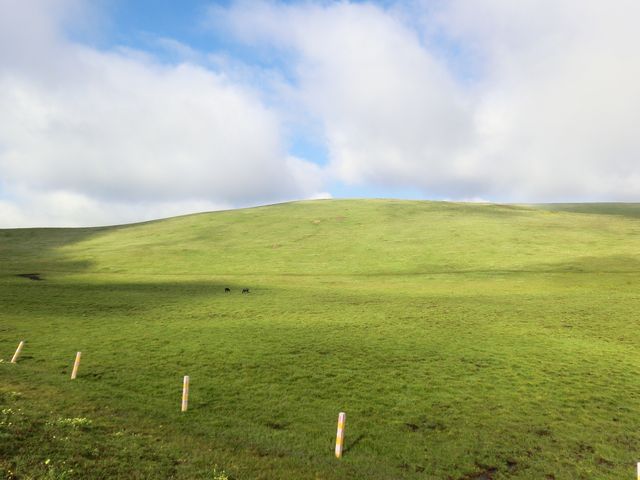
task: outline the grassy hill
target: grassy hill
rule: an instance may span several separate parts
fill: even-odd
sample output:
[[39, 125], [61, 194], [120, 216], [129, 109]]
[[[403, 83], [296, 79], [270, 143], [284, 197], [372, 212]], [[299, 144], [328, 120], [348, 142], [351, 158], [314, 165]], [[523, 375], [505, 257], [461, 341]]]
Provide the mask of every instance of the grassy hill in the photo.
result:
[[[382, 200], [324, 200], [186, 216], [140, 224], [102, 228], [0, 230], [0, 382], [0, 470], [6, 478], [201, 478], [266, 479], [616, 479], [632, 477], [640, 453], [640, 361], [635, 332], [640, 325], [640, 205], [604, 204], [525, 206]], [[332, 455], [337, 415], [347, 411], [346, 453], [339, 462]], [[180, 413], [181, 376], [191, 376], [190, 410]], [[68, 380], [76, 350], [84, 352], [77, 381]], [[27, 341], [19, 364], [7, 362], [20, 339]], [[39, 273], [40, 281], [15, 275]]]

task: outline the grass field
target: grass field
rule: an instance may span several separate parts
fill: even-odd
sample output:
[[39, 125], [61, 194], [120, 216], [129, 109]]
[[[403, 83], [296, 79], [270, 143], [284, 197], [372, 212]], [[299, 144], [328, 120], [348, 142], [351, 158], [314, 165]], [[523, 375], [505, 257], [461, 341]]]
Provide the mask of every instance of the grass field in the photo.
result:
[[[640, 204], [516, 206], [381, 200], [332, 200], [304, 202], [188, 216], [134, 225], [89, 229], [0, 229], [0, 381], [0, 473], [9, 479], [201, 479], [435, 479], [458, 480], [517, 479], [632, 479], [640, 456]], [[338, 412], [347, 412], [346, 449], [341, 461], [332, 457]], [[192, 378], [189, 412], [179, 412], [183, 374]], [[76, 350], [83, 354], [77, 381], [69, 378]], [[27, 341], [18, 365], [7, 362], [21, 339]], [[40, 273], [41, 281], [15, 276], [26, 273]]]

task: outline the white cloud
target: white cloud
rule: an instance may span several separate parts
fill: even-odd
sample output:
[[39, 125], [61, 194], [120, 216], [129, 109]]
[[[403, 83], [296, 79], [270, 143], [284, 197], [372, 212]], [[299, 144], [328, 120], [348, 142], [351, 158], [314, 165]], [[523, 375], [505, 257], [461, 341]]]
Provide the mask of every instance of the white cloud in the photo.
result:
[[442, 17], [460, 43], [474, 45], [486, 62], [480, 94], [482, 103], [478, 113], [485, 143], [479, 147], [477, 165], [495, 165], [513, 185], [515, 198], [523, 199], [609, 199], [638, 200], [640, 191], [640, 139], [635, 132], [640, 116], [640, 60], [635, 47], [640, 41], [640, 34], [633, 19], [640, 15], [640, 3], [623, 0], [606, 4], [597, 0], [565, 1], [526, 1], [514, 3], [501, 0], [486, 0], [482, 2], [455, 1]]
[[0, 8], [0, 179], [5, 187], [0, 222], [5, 227], [15, 224], [96, 224], [147, 218], [149, 213], [161, 216], [184, 211], [186, 207], [210, 208], [316, 196], [322, 189], [322, 172], [314, 165], [288, 156], [284, 143], [284, 130], [278, 113], [262, 104], [258, 93], [231, 81], [228, 77], [193, 64], [163, 65], [144, 53], [129, 50], [101, 51], [66, 40], [61, 32], [61, 19], [56, 16], [67, 4], [60, 0], [56, 2], [1, 2]]
[[43, 227], [66, 226], [70, 227], [110, 225], [136, 222], [197, 212], [219, 210], [231, 208], [231, 204], [224, 204], [201, 200], [154, 201], [123, 201], [115, 199], [101, 200], [86, 195], [64, 191], [47, 191], [43, 193], [33, 190], [18, 189], [12, 196], [10, 201], [0, 199], [0, 228], [15, 228], [35, 226]]
[[[321, 119], [334, 173], [342, 180], [349, 183], [364, 183], [371, 182], [393, 186], [419, 183], [423, 187], [436, 187], [443, 177], [455, 177], [460, 167], [454, 162], [441, 162], [442, 158], [453, 159], [471, 140], [473, 130], [467, 98], [459, 90], [444, 66], [422, 46], [417, 34], [404, 26], [399, 19], [373, 5], [342, 3], [321, 6], [305, 4], [297, 6], [252, 3], [237, 4], [224, 19], [244, 41], [262, 42], [265, 37], [283, 49], [293, 49], [299, 103]], [[216, 17], [220, 20], [220, 10], [216, 8]]]
[[[310, 112], [321, 122], [334, 174], [345, 182], [421, 189], [425, 194], [457, 198], [477, 197], [513, 201], [602, 200], [640, 200], [640, 140], [635, 131], [640, 119], [640, 57], [636, 52], [640, 37], [636, 24], [640, 3], [628, 0], [607, 3], [596, 0], [457, 0], [441, 2], [428, 1], [384, 7], [364, 3], [314, 3], [292, 4], [238, 2], [226, 11], [215, 8], [216, 26], [227, 24], [240, 40], [262, 46], [269, 44], [288, 57], [300, 108]], [[461, 78], [461, 70], [472, 69], [471, 78]]]
[[[635, 24], [640, 14], [640, 3], [630, 0], [605, 3], [599, 0], [418, 0], [382, 5], [359, 2], [282, 3], [250, 1], [212, 8], [210, 24], [250, 46], [251, 53], [234, 57], [234, 50], [201, 52], [173, 38], [148, 39], [181, 63], [164, 65], [148, 52], [124, 48], [101, 50], [68, 39], [63, 32], [70, 21], [77, 27], [100, 21], [84, 0], [0, 0], [0, 225], [114, 223], [187, 212], [189, 208], [208, 209], [323, 196], [327, 181], [358, 185], [372, 191], [421, 191], [426, 197], [491, 199], [495, 201], [640, 200], [640, 137], [635, 133], [640, 120], [640, 31]], [[327, 149], [330, 165], [323, 169], [287, 151], [291, 135]]]

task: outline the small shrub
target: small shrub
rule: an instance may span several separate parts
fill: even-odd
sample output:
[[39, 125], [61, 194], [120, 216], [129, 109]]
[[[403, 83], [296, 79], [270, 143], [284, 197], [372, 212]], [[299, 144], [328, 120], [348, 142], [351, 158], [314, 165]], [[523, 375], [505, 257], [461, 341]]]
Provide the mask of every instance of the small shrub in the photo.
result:
[[63, 426], [69, 426], [73, 428], [77, 428], [86, 429], [92, 425], [92, 421], [84, 417], [78, 417], [74, 418], [60, 418], [57, 420], [57, 424]]
[[217, 465], [214, 465], [213, 470], [213, 480], [230, 480], [230, 478], [227, 473], [223, 470], [219, 470]]

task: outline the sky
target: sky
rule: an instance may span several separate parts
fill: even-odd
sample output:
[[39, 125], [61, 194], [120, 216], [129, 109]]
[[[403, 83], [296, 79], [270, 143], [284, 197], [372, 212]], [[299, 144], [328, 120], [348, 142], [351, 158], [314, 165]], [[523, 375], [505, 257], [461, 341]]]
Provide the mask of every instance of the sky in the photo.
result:
[[541, 202], [640, 201], [640, 28], [640, 3], [635, 0], [445, 0], [366, 1], [40, 0], [0, 0], [0, 228], [39, 226], [87, 226], [126, 223], [183, 214], [306, 199], [383, 197], [437, 200], [537, 203]]

